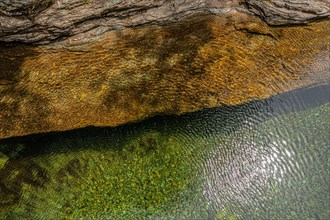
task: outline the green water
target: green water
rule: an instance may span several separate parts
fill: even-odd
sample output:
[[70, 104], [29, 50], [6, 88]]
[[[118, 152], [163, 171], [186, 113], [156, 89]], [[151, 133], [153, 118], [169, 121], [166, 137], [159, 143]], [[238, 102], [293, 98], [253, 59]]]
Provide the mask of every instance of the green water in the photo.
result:
[[0, 211], [2, 219], [330, 219], [328, 207], [330, 202], [329, 173], [330, 162], [329, 155], [330, 101], [328, 96], [329, 86], [304, 89], [240, 106], [230, 106], [206, 110], [181, 116], [156, 117], [139, 123], [112, 128], [89, 128], [67, 132], [32, 136], [0, 141]]

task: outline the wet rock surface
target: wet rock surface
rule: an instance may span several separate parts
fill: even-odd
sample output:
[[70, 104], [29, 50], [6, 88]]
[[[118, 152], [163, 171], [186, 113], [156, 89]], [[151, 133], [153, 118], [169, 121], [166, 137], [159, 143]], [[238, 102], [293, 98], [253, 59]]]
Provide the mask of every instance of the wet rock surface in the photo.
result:
[[224, 105], [234, 105], [268, 97], [279, 93], [312, 84], [329, 81], [329, 28], [329, 21], [315, 22], [305, 26], [285, 27], [271, 27], [257, 17], [243, 13], [234, 12], [225, 15], [194, 16], [181, 21], [163, 26], [152, 25], [109, 32], [96, 40], [74, 46], [66, 40], [55, 44], [42, 46], [21, 45], [11, 46], [1, 45], [0, 50], [0, 138], [4, 138], [44, 132], [69, 130], [89, 126], [113, 126], [136, 121], [159, 114], [181, 114]]
[[[307, 24], [305, 23], [329, 16], [329, 2], [319, 0], [308, 1], [278, 0], [267, 1], [239, 0], [230, 1], [200, 0], [152, 1], [136, 0], [132, 1], [80, 0], [45, 0], [31, 1], [5, 0], [0, 2], [0, 138], [25, 135], [35, 133], [67, 130], [88, 126], [115, 126], [125, 123], [137, 121], [157, 114], [180, 114], [223, 105], [235, 105], [262, 98], [293, 89], [323, 81], [329, 81], [329, 20], [324, 20]], [[273, 26], [269, 24], [293, 24], [305, 24], [291, 27], [285, 26]]]

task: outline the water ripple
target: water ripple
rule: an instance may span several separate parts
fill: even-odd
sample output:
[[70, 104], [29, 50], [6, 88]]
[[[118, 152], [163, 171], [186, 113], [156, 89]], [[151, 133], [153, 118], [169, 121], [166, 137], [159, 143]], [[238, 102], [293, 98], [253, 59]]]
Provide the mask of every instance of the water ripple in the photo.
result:
[[28, 218], [45, 219], [53, 216], [78, 218], [152, 219], [326, 219], [330, 216], [327, 205], [330, 200], [329, 175], [329, 147], [330, 109], [329, 86], [322, 85], [294, 91], [267, 99], [238, 106], [228, 106], [177, 116], [156, 117], [140, 123], [113, 128], [88, 128], [74, 131], [0, 141], [0, 191], [1, 195], [0, 208], [6, 219]]

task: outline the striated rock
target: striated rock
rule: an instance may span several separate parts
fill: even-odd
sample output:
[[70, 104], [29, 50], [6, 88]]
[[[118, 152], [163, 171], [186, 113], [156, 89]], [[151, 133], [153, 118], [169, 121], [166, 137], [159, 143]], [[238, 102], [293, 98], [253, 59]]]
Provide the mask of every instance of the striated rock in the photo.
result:
[[274, 25], [293, 24], [297, 24], [306, 23], [316, 19], [325, 18], [330, 16], [330, 2], [327, 0], [270, 0], [266, 1], [254, 0], [247, 0], [246, 3], [251, 11], [262, 18], [268, 23]]
[[33, 0], [23, 2], [19, 1], [6, 0], [0, 4], [0, 40], [9, 42], [12, 41], [19, 41], [31, 43], [49, 43], [55, 40], [61, 40], [70, 36], [77, 35], [72, 41], [77, 42], [85, 42], [88, 38], [99, 35], [111, 30], [121, 29], [127, 27], [132, 27], [144, 24], [163, 24], [179, 20], [189, 15], [202, 13], [219, 12], [219, 9], [224, 8], [228, 9], [238, 6], [239, 0], [229, 1], [182, 0], [154, 0], [150, 1], [142, 0], [117, 0], [113, 1], [103, 0], [73, 0], [69, 1], [59, 0], [41, 0], [37, 1]]
[[28, 43], [41, 44], [47, 44], [56, 41], [60, 41], [69, 38], [70, 43], [83, 43], [108, 31], [122, 29], [128, 27], [134, 27], [146, 24], [165, 24], [176, 21], [188, 16], [199, 14], [223, 14], [232, 11], [242, 11], [255, 14], [266, 20], [270, 24], [306, 23], [312, 20], [329, 17], [329, 1], [319, 0], [218, 0], [154, 0], [150, 1], [142, 0], [65, 0], [29, 0], [25, 1], [15, 0], [4, 0], [0, 2], [0, 41], [10, 42], [17, 41]]
[[179, 114], [224, 105], [234, 105], [271, 96], [282, 92], [323, 81], [329, 84], [329, 71], [330, 21], [313, 22], [305, 26], [284, 27], [284, 26], [271, 27], [256, 16], [233, 12], [217, 16], [209, 15], [189, 17], [181, 21], [161, 26], [151, 25], [107, 32], [97, 39], [90, 39], [87, 43], [74, 45], [68, 40], [42, 46], [20, 45], [8, 47], [4, 45], [0, 46], [0, 138], [5, 138], [43, 132], [68, 130], [88, 126], [115, 126], [125, 123], [137, 121], [158, 114]]

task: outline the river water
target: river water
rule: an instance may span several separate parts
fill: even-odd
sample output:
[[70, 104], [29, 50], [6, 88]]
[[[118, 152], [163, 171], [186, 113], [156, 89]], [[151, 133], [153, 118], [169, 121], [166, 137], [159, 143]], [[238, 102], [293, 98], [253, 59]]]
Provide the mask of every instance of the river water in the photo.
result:
[[225, 106], [179, 116], [160, 116], [148, 119], [142, 122], [111, 128], [88, 128], [71, 131], [9, 139], [0, 141], [0, 200], [1, 219], [194, 219], [330, 219], [330, 189], [329, 185], [330, 151], [330, 85], [317, 85], [237, 106]]

